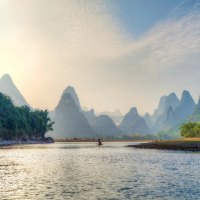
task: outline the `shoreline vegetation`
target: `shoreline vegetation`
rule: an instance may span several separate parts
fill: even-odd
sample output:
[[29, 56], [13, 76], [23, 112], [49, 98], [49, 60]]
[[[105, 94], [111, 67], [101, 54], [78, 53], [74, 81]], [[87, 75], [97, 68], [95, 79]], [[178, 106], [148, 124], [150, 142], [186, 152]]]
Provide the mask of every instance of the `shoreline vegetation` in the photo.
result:
[[130, 147], [144, 149], [148, 149], [167, 150], [171, 150], [190, 151], [196, 151], [200, 152], [200, 122], [192, 122], [188, 121], [190, 122], [185, 123], [180, 126], [180, 133], [183, 138], [174, 140], [156, 140], [152, 142], [151, 142], [129, 145], [126, 147]]
[[15, 106], [10, 98], [2, 93], [0, 93], [0, 146], [6, 145], [25, 144], [48, 143], [52, 143], [55, 141], [50, 137], [45, 137], [46, 132], [53, 130], [52, 126], [53, 126], [54, 122], [51, 122], [51, 120], [48, 116], [48, 111], [46, 110], [32, 110], [27, 106], [20, 106], [22, 107]]
[[[48, 115], [49, 115], [48, 110], [38, 110], [40, 109], [33, 110], [26, 106], [20, 106], [22, 107], [15, 106], [11, 99], [6, 95], [0, 92], [0, 146], [18, 145], [25, 144], [37, 144], [54, 143], [53, 137], [45, 137], [46, 133], [53, 130], [53, 126], [54, 122], [52, 122]], [[135, 134], [131, 135], [123, 135], [115, 137], [114, 136], [101, 138], [102, 142], [137, 142], [137, 144], [128, 145], [127, 147], [141, 148], [146, 149], [176, 150], [193, 151], [200, 151], [200, 138], [196, 138], [200, 135], [200, 122], [188, 122], [181, 125], [180, 130], [181, 135], [185, 139], [163, 140], [157, 140], [156, 136], [152, 135], [139, 135]], [[64, 139], [56, 140], [56, 142], [97, 142], [97, 138], [66, 138]]]
[[128, 147], [140, 149], [149, 149], [166, 150], [171, 150], [188, 151], [199, 152], [200, 150], [200, 138], [182, 138], [184, 139], [174, 140], [161, 140], [157, 141], [147, 142], [136, 144], [125, 146]]

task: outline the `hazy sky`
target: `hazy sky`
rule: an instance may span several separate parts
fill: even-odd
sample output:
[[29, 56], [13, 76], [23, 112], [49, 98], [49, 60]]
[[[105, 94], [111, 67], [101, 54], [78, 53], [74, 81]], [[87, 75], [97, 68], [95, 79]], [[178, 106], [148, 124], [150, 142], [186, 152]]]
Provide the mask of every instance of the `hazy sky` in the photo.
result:
[[200, 0], [0, 0], [0, 74], [9, 73], [20, 90], [30, 104], [34, 107], [53, 109], [57, 104], [63, 90], [69, 85], [74, 86], [79, 96], [81, 104], [88, 108], [93, 108], [98, 111], [113, 110], [118, 108], [123, 112], [127, 112], [132, 106], [136, 106], [140, 113], [151, 112], [157, 106], [160, 96], [175, 91], [179, 97], [183, 89], [188, 89], [196, 100], [200, 93], [200, 8]]

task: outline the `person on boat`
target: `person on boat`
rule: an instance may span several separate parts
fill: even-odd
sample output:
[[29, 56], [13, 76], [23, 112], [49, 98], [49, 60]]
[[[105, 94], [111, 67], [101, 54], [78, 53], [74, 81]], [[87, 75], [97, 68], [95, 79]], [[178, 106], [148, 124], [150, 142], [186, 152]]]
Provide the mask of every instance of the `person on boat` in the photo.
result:
[[102, 144], [100, 137], [98, 140], [98, 145], [101, 146]]

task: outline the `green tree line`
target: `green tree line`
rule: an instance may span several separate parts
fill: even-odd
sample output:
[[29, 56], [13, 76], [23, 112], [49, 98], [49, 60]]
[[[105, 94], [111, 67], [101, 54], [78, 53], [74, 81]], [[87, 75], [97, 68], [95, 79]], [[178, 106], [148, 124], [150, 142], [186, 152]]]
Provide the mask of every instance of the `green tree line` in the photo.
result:
[[52, 129], [53, 123], [48, 116], [48, 111], [46, 110], [36, 110], [32, 111], [29, 107], [25, 106], [19, 107], [15, 106], [12, 101], [9, 97], [1, 93], [0, 94], [0, 138], [3, 139], [31, 139], [35, 138], [39, 139], [43, 139], [45, 138], [45, 134], [47, 131], [54, 130]]
[[200, 123], [198, 122], [189, 122], [184, 124], [180, 127], [181, 135], [181, 136], [186, 137], [200, 137]]

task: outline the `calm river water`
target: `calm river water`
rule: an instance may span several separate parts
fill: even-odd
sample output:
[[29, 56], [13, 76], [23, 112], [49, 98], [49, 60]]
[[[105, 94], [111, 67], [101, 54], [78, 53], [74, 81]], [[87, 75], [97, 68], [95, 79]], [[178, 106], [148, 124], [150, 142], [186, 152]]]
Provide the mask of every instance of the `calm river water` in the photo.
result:
[[19, 199], [32, 200], [59, 199], [59, 200], [72, 199], [76, 200], [83, 199], [87, 200], [104, 199], [117, 199], [121, 200], [125, 199], [146, 200], [150, 199], [163, 200], [182, 200], [186, 199], [191, 200], [200, 199], [200, 154], [196, 153], [187, 153], [171, 151], [143, 150], [124, 147], [129, 143], [116, 143], [104, 143], [103, 147], [99, 147], [94, 143], [59, 143], [44, 145], [35, 145], [19, 146], [9, 149], [0, 149], [0, 200]]

